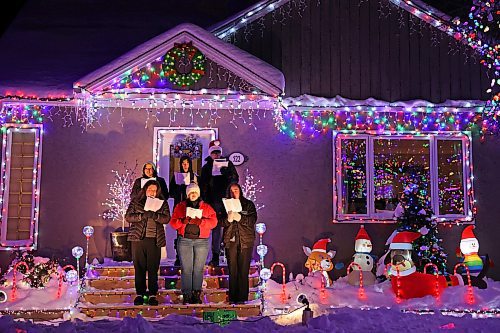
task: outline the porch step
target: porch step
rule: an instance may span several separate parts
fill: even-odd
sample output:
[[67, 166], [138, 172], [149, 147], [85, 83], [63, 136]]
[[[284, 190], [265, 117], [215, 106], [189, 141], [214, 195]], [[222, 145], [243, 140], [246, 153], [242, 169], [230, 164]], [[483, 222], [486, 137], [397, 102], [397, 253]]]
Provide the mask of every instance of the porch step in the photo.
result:
[[[135, 272], [134, 268], [131, 264], [126, 266], [108, 266], [94, 267], [91, 274], [95, 277], [99, 277], [103, 276], [108, 277], [121, 277], [134, 276]], [[160, 275], [168, 277], [169, 276], [179, 276], [181, 273], [181, 267], [177, 266], [160, 265]], [[228, 267], [226, 266], [215, 267], [205, 266], [204, 275], [218, 276], [221, 275], [228, 275]], [[257, 266], [251, 266], [250, 269], [249, 275], [255, 275], [258, 269]]]
[[218, 309], [232, 310], [236, 311], [238, 317], [247, 317], [258, 316], [260, 313], [260, 303], [256, 301], [249, 304], [238, 305], [220, 304], [181, 305], [169, 305], [147, 306], [120, 305], [100, 306], [80, 306], [80, 311], [90, 317], [104, 316], [120, 318], [127, 317], [135, 317], [140, 314], [142, 317], [151, 318], [158, 318], [163, 317], [169, 314], [187, 315], [201, 318], [204, 312], [211, 311], [215, 311]]
[[[89, 303], [94, 305], [99, 304], [132, 304], [134, 299], [136, 296], [135, 289], [130, 289], [121, 291], [113, 290], [101, 290], [84, 292], [81, 296], [81, 301]], [[214, 303], [227, 302], [227, 289], [204, 289], [202, 292], [202, 300], [206, 303]], [[157, 299], [160, 304], [182, 304], [181, 290], [176, 289], [174, 290], [159, 290]], [[249, 300], [254, 300], [256, 297], [257, 288], [253, 288], [249, 294]]]
[[[134, 285], [135, 280], [133, 276], [119, 277], [112, 277], [103, 276], [96, 278], [90, 278], [86, 280], [88, 287], [96, 289], [105, 290], [128, 289], [134, 288], [135, 284]], [[229, 287], [228, 276], [205, 276], [204, 279], [206, 283], [206, 289], [221, 289]], [[180, 276], [159, 276], [158, 283], [160, 289], [181, 289], [181, 281]], [[259, 278], [256, 276], [249, 276], [249, 287], [252, 288], [257, 286], [259, 282]]]
[[0, 316], [10, 316], [16, 319], [30, 320], [37, 321], [46, 321], [51, 320], [62, 319], [65, 314], [71, 311], [68, 309], [52, 309], [50, 310], [0, 310]]

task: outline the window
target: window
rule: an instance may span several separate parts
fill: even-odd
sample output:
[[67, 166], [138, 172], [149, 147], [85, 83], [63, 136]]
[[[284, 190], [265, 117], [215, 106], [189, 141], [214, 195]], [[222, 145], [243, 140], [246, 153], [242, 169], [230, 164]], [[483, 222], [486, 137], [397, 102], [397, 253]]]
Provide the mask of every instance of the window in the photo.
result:
[[408, 135], [402, 134], [339, 134], [334, 137], [335, 174], [334, 185], [334, 221], [393, 221], [393, 215], [401, 194], [408, 187], [418, 188], [418, 194], [423, 203], [434, 212], [439, 221], [458, 220], [463, 222], [472, 221], [473, 210], [470, 139], [467, 133], [455, 133]]
[[2, 146], [1, 187], [1, 204], [2, 208], [0, 232], [0, 249], [7, 249], [16, 248], [23, 249], [36, 249], [38, 229], [39, 193], [41, 158], [41, 135], [42, 129], [41, 125], [19, 125], [9, 124], [2, 127], [3, 137]]

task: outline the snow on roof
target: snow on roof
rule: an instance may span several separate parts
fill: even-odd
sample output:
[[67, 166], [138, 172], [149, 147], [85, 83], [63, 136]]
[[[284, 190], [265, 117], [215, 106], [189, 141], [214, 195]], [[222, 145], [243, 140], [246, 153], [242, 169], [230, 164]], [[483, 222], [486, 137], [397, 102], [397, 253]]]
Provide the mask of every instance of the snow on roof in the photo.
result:
[[177, 26], [137, 47], [104, 66], [80, 79], [75, 83], [75, 87], [80, 87], [93, 93], [111, 83], [115, 79], [130, 69], [143, 67], [162, 56], [177, 43], [192, 42], [205, 56], [228, 69], [240, 77], [253, 84], [267, 93], [276, 96], [283, 92], [285, 85], [285, 80], [282, 72], [258, 58], [216, 37], [211, 33], [193, 24], [185, 23]]
[[[293, 0], [264, 0], [217, 24], [209, 29], [219, 38], [225, 38], [240, 29], [268, 14], [291, 2]], [[433, 7], [419, 0], [415, 0], [411, 1], [407, 0], [389, 0], [392, 4], [405, 10], [411, 14], [432, 25], [438, 29], [452, 35], [454, 31], [450, 24], [451, 18]]]

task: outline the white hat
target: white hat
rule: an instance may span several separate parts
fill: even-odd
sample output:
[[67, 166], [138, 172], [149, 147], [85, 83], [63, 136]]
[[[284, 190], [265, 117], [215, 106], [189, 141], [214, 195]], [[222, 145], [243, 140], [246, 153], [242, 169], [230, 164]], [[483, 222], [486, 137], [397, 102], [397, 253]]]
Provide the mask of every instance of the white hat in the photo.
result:
[[199, 186], [195, 183], [190, 183], [186, 188], [186, 194], [188, 197], [190, 193], [193, 192], [197, 192], [199, 196], [201, 194]]

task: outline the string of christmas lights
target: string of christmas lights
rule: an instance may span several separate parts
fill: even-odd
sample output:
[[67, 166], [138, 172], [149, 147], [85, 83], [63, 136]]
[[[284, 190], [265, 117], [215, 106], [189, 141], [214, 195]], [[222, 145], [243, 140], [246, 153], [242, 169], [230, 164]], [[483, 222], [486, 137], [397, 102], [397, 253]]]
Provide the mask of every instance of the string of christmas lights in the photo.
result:
[[244, 178], [245, 180], [243, 184], [241, 185], [244, 197], [254, 202], [257, 211], [258, 211], [266, 206], [257, 202], [257, 197], [259, 193], [262, 193], [264, 186], [260, 185], [261, 181], [259, 180], [255, 180], [255, 178], [247, 167], [245, 170]]

